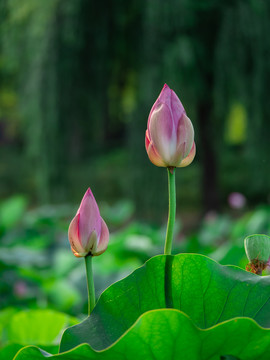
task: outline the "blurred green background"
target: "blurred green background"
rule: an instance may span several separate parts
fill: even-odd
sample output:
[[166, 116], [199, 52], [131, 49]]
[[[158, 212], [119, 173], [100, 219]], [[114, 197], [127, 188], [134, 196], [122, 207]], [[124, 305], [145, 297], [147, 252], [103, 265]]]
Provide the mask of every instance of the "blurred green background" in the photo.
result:
[[[270, 74], [270, 2], [262, 0], [239, 0], [231, 1], [209, 0], [109, 0], [102, 2], [90, 0], [0, 0], [0, 290], [0, 346], [13, 341], [25, 344], [29, 341], [16, 333], [18, 318], [25, 309], [50, 309], [78, 316], [87, 312], [87, 301], [83, 261], [74, 257], [69, 248], [67, 229], [85, 191], [90, 185], [111, 232], [109, 250], [94, 261], [97, 295], [108, 285], [126, 275], [150, 257], [163, 251], [167, 211], [167, 171], [151, 164], [145, 152], [144, 139], [149, 111], [165, 82], [177, 93], [194, 125], [197, 156], [189, 167], [177, 170], [177, 222], [174, 252], [198, 252], [208, 255], [224, 264], [233, 264], [245, 267], [246, 261], [243, 248], [243, 237], [253, 233], [270, 233], [270, 175], [269, 158], [270, 108], [268, 99]], [[15, 317], [15, 325], [9, 323]]]

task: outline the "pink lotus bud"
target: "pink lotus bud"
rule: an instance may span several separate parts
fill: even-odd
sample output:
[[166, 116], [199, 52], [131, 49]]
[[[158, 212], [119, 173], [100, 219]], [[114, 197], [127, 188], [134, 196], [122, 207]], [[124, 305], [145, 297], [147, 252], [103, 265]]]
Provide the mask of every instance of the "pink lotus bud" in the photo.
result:
[[72, 251], [76, 257], [84, 257], [88, 255], [97, 256], [103, 253], [106, 249], [108, 244], [109, 236], [109, 232], [106, 224], [100, 215], [99, 209], [95, 199], [89, 187], [82, 200], [79, 208], [76, 215], [71, 222], [69, 227], [68, 234], [69, 240], [71, 247]]
[[168, 85], [165, 84], [158, 98], [152, 108], [149, 115], [145, 139], [146, 150], [150, 160], [154, 165], [162, 167], [183, 167], [188, 165], [194, 160], [196, 149], [194, 139], [194, 130], [191, 121], [187, 116], [184, 108], [181, 102], [173, 90], [170, 89]]

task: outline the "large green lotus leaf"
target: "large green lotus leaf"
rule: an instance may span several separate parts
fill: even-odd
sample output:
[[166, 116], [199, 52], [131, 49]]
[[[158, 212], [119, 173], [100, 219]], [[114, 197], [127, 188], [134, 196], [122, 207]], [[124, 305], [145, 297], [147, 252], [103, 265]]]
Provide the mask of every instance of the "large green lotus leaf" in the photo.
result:
[[[0, 349], [0, 360], [12, 360], [19, 350], [25, 346], [25, 345], [13, 343], [11, 343], [7, 345]], [[58, 347], [57, 345], [47, 346], [42, 345], [42, 348], [49, 352], [53, 354], [56, 354], [58, 351]]]
[[49, 345], [57, 344], [64, 328], [70, 325], [77, 324], [78, 320], [67, 315], [53, 310], [31, 310], [27, 311], [22, 311], [18, 312], [11, 317], [7, 328], [8, 342], [26, 345], [30, 344]]
[[148, 312], [142, 315], [132, 327], [115, 343], [107, 349], [100, 351], [93, 350], [88, 344], [81, 345], [70, 351], [56, 355], [50, 355], [35, 347], [27, 347], [21, 350], [17, 355], [14, 360], [44, 360], [44, 358], [59, 360], [88, 360], [92, 359], [115, 360], [153, 360], [173, 360], [178, 359], [189, 360], [200, 360], [239, 359], [244, 360], [265, 359], [269, 359], [270, 343], [270, 330], [261, 328], [254, 320], [246, 318], [238, 318], [224, 322], [206, 330], [202, 330], [195, 326], [189, 317], [185, 314], [177, 310], [171, 309], [162, 309]]
[[1, 348], [0, 349], [0, 360], [8, 360], [13, 359], [16, 354], [23, 346], [24, 345], [16, 344], [10, 344], [5, 346]]
[[[63, 313], [48, 309], [40, 310], [16, 311], [16, 309], [8, 308], [0, 312], [0, 323], [2, 319], [4, 329], [2, 339], [0, 339], [0, 360], [8, 360], [12, 359], [19, 349], [27, 345], [40, 345], [48, 351], [52, 353], [57, 353], [59, 348], [58, 344], [64, 329], [68, 326], [73, 325], [78, 323], [78, 319], [69, 316]], [[10, 314], [9, 318], [4, 318], [9, 314]]]
[[97, 350], [105, 349], [118, 339], [122, 334], [130, 328], [143, 313], [155, 309], [170, 308], [179, 309], [188, 315], [198, 327], [205, 329], [232, 318], [239, 317], [250, 317], [264, 327], [270, 327], [270, 276], [261, 277], [234, 266], [223, 266], [204, 256], [195, 254], [181, 254], [174, 256], [168, 256], [162, 255], [152, 258], [143, 266], [124, 279], [114, 284], [104, 291], [90, 317], [81, 323], [66, 330], [63, 335], [59, 351], [66, 351], [82, 343], [87, 343]]
[[9, 307], [7, 308], [5, 308], [0, 311], [0, 346], [7, 341], [6, 336], [7, 338], [6, 329], [13, 315], [17, 313], [19, 311], [15, 308]]

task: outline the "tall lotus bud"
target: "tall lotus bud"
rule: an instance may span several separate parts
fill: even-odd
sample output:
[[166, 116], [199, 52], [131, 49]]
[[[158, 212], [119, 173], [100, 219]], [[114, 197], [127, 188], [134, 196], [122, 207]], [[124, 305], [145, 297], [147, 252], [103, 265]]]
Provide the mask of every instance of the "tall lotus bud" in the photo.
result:
[[153, 106], [149, 115], [145, 139], [146, 150], [150, 160], [154, 165], [162, 167], [183, 167], [188, 165], [194, 160], [196, 149], [194, 141], [194, 130], [191, 121], [187, 116], [184, 108], [181, 102], [173, 90], [170, 89], [168, 85], [165, 84], [159, 96]]
[[99, 209], [95, 199], [89, 187], [82, 200], [79, 208], [75, 216], [71, 222], [69, 227], [68, 234], [69, 240], [71, 247], [72, 251], [76, 257], [84, 257], [88, 255], [97, 256], [103, 253], [106, 249], [108, 244], [109, 236], [109, 232], [106, 224], [100, 215]]

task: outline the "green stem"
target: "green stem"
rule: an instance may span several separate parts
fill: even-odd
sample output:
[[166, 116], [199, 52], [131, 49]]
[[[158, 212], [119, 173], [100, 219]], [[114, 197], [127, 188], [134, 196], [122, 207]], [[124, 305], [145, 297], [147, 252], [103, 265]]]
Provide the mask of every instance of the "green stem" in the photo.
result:
[[176, 201], [175, 180], [175, 168], [167, 168], [168, 172], [168, 180], [169, 202], [169, 210], [168, 217], [167, 230], [165, 244], [164, 253], [165, 255], [169, 255], [171, 254], [173, 235], [175, 219], [176, 211]]
[[93, 256], [89, 255], [85, 257], [86, 273], [87, 277], [87, 281], [88, 299], [88, 315], [90, 316], [91, 313], [95, 305], [95, 292], [93, 275], [92, 266], [92, 257]]

